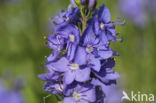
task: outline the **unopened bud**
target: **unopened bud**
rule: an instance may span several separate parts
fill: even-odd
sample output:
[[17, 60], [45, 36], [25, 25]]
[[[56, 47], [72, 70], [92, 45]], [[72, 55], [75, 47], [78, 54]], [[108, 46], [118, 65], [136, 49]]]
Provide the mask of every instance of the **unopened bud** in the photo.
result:
[[87, 7], [91, 9], [94, 9], [96, 5], [96, 0], [71, 0], [72, 5], [75, 6], [82, 7], [83, 6]]
[[75, 6], [76, 6], [75, 0], [70, 0], [72, 5]]
[[96, 0], [89, 0], [89, 6], [90, 10], [92, 7], [94, 9], [96, 6]]

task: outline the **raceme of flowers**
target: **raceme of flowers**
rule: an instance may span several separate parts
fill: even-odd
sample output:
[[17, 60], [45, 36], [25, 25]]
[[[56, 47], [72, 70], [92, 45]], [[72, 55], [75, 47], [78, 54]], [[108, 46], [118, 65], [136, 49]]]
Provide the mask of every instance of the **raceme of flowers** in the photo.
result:
[[115, 28], [116, 25], [125, 24], [120, 22], [119, 18], [114, 22], [111, 21], [111, 15], [109, 9], [105, 5], [101, 5], [100, 9], [96, 7], [97, 0], [71, 0], [71, 4], [69, 6], [67, 11], [63, 11], [56, 16], [51, 19], [53, 27], [53, 33], [49, 35], [47, 39], [48, 43], [47, 47], [53, 50], [53, 51], [46, 59], [45, 65], [47, 69], [44, 74], [39, 75], [40, 79], [46, 82], [43, 87], [45, 91], [49, 92], [57, 96], [62, 103], [120, 103], [120, 99], [121, 95], [119, 91], [116, 86], [116, 80], [121, 76], [113, 70], [115, 63], [114, 56], [119, 56], [119, 54], [110, 48], [110, 43], [116, 41], [122, 41], [122, 39], [117, 39], [117, 34]]

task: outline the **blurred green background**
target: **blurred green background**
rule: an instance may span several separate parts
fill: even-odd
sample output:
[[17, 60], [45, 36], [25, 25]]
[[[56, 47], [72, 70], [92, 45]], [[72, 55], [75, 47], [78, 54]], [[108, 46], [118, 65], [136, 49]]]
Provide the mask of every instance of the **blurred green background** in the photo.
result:
[[[66, 9], [69, 3], [69, 0], [14, 0], [11, 2], [7, 2], [4, 0], [0, 0], [0, 78], [4, 71], [8, 70], [14, 73], [15, 77], [20, 76], [24, 76], [25, 85], [22, 91], [25, 97], [26, 103], [42, 103], [42, 99], [49, 94], [42, 90], [42, 86], [44, 82], [38, 79], [37, 75], [44, 72], [40, 64], [45, 61], [45, 56], [47, 56], [52, 52], [43, 45], [45, 40], [42, 38], [47, 35], [48, 29], [48, 25], [50, 17], [55, 15], [62, 9]], [[125, 42], [119, 43], [121, 42], [111, 43], [112, 48], [120, 53], [120, 57], [116, 57], [116, 65], [115, 70], [122, 76], [118, 81], [119, 86], [124, 90], [128, 92], [133, 91], [137, 93], [139, 91], [142, 93], [152, 93], [156, 95], [156, 34], [156, 21], [149, 19], [149, 21], [145, 28], [140, 28], [136, 26], [128, 20], [126, 20], [126, 26], [117, 26], [117, 32], [121, 33], [119, 37], [123, 37]], [[122, 17], [119, 12], [117, 5], [117, 0], [98, 0], [99, 4], [104, 3], [108, 6], [112, 14], [112, 20], [115, 21], [117, 17]], [[56, 103], [56, 99], [55, 96], [52, 96], [46, 99], [46, 103]]]

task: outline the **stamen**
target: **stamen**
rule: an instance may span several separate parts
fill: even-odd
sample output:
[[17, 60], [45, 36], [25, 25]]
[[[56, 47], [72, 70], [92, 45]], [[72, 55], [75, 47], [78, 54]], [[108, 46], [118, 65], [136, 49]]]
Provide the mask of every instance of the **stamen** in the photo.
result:
[[82, 98], [81, 97], [80, 93], [78, 93], [74, 92], [73, 95], [74, 99], [77, 101], [78, 101]]
[[103, 30], [105, 26], [105, 24], [103, 23], [101, 23], [100, 26], [101, 29]]
[[70, 20], [69, 19], [69, 17], [66, 17], [66, 21]]
[[70, 66], [70, 69], [75, 70], [77, 70], [79, 67], [79, 65], [74, 63], [73, 62]]
[[86, 51], [89, 53], [93, 52], [93, 47], [91, 46], [89, 47], [88, 48], [87, 46]]
[[75, 41], [75, 36], [72, 34], [70, 34], [69, 37], [70, 41], [73, 42]]

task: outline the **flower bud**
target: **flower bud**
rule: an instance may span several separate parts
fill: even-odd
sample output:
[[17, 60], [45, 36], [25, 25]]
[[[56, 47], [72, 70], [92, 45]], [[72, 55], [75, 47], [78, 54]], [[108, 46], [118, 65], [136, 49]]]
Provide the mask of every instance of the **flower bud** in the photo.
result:
[[91, 9], [91, 8], [95, 8], [96, 4], [96, 0], [71, 0], [72, 5], [75, 6], [79, 6], [77, 7], [84, 6], [85, 6]]
[[75, 0], [70, 0], [72, 5], [75, 6], [76, 6]]
[[81, 0], [81, 4], [84, 5], [86, 4], [86, 0]]
[[94, 8], [96, 5], [96, 0], [89, 0], [89, 8]]

